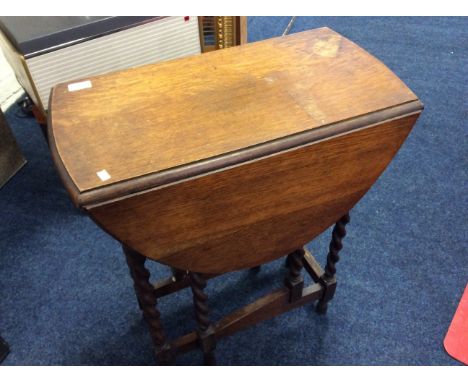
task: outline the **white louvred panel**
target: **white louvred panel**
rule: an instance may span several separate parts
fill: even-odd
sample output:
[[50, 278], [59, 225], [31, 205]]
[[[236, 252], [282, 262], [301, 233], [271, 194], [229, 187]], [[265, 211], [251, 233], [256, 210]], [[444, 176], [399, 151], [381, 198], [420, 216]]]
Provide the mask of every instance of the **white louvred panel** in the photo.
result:
[[197, 16], [191, 16], [187, 19], [181, 16], [160, 19], [138, 26], [100, 37], [28, 59], [27, 63], [34, 83], [38, 91], [43, 107], [47, 110], [50, 90], [56, 84], [114, 71], [201, 53]]

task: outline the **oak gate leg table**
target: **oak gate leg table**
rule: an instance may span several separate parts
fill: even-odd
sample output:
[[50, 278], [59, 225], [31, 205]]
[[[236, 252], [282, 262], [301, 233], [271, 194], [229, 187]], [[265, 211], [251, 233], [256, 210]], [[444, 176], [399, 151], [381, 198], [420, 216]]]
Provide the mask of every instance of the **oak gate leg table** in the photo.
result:
[[[58, 85], [51, 91], [48, 130], [52, 155], [62, 180], [75, 204], [86, 211], [99, 226], [122, 243], [140, 308], [149, 328], [160, 364], [171, 364], [178, 353], [201, 347], [206, 364], [214, 364], [216, 340], [248, 326], [316, 300], [317, 311], [324, 314], [336, 288], [335, 268], [351, 209], [368, 190], [393, 158], [411, 130], [423, 108], [416, 95], [381, 62], [350, 41], [328, 28], [321, 28], [211, 53], [117, 72]], [[203, 291], [208, 279], [232, 271], [256, 267], [286, 255], [288, 270], [282, 287], [216, 322], [210, 322], [207, 294]], [[156, 299], [189, 286], [192, 290], [195, 309], [196, 331], [170, 341], [163, 330]], [[303, 246], [335, 222], [326, 265], [324, 271]], [[172, 267], [173, 277], [151, 285], [145, 263], [148, 258]], [[303, 267], [315, 281], [306, 287], [301, 272]]]

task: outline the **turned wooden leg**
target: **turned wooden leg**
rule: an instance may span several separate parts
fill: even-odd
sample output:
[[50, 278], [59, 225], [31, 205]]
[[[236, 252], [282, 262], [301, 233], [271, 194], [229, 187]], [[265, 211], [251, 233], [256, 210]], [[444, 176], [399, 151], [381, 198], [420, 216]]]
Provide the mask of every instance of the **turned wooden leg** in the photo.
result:
[[304, 282], [301, 272], [303, 265], [303, 260], [305, 252], [302, 248], [295, 251], [288, 255], [286, 263], [288, 268], [288, 273], [285, 279], [285, 284], [290, 290], [290, 295], [289, 302], [293, 302], [301, 298], [303, 290]]
[[204, 355], [204, 361], [205, 365], [215, 365], [216, 363], [214, 352], [216, 345], [215, 333], [214, 328], [209, 319], [209, 308], [207, 304], [208, 298], [204, 291], [206, 285], [206, 281], [201, 273], [190, 272], [189, 274], [191, 287], [193, 295], [193, 300], [195, 308], [195, 315], [198, 326], [197, 331], [198, 339], [198, 343], [202, 350]]
[[349, 213], [345, 214], [335, 225], [332, 232], [332, 238], [329, 247], [329, 251], [327, 257], [327, 261], [324, 274], [322, 276], [319, 281], [324, 288], [324, 293], [322, 297], [319, 301], [316, 308], [317, 313], [321, 314], [325, 314], [328, 306], [328, 302], [332, 299], [336, 289], [336, 280], [335, 276], [336, 272], [336, 263], [340, 260], [339, 252], [343, 247], [342, 240], [346, 235], [345, 225], [349, 223], [350, 219]]
[[155, 296], [154, 288], [149, 280], [150, 274], [144, 265], [147, 258], [135, 251], [123, 245], [123, 249], [130, 272], [132, 278], [134, 282], [134, 287], [138, 302], [144, 318], [149, 327], [150, 333], [155, 349], [156, 357], [161, 365], [172, 364], [174, 356], [167, 342], [162, 326], [160, 318], [160, 313], [157, 308], [157, 300]]

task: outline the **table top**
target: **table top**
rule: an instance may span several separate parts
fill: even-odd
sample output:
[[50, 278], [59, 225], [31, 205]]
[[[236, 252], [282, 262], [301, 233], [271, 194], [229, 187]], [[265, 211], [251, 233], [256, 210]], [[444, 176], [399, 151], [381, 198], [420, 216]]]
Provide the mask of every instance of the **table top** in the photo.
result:
[[[62, 176], [75, 196], [110, 186], [126, 188], [127, 194], [172, 181], [248, 160], [316, 139], [326, 130], [329, 136], [342, 133], [345, 125], [353, 128], [379, 122], [381, 114], [388, 118], [400, 108], [409, 109], [422, 108], [415, 94], [381, 62], [355, 44], [327, 27], [167, 62], [150, 65], [58, 85], [53, 89], [49, 109], [49, 134], [52, 152]], [[186, 169], [197, 168], [195, 172]]]

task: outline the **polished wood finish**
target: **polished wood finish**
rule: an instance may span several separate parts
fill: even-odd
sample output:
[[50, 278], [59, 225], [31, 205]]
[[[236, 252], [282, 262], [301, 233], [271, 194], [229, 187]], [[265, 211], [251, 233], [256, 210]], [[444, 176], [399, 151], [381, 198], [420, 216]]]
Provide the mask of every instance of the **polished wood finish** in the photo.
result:
[[[161, 365], [173, 364], [177, 354], [199, 348], [203, 351], [205, 365], [215, 365], [216, 361], [214, 352], [217, 340], [262, 321], [306, 304], [323, 300], [328, 288], [336, 288], [336, 279], [330, 280], [328, 285], [321, 283], [321, 276], [325, 273], [307, 249], [303, 248], [299, 249], [286, 256], [289, 260], [289, 269], [285, 281], [285, 287], [280, 288], [235, 311], [213, 324], [209, 318], [208, 296], [204, 290], [208, 279], [219, 276], [189, 272], [180, 278], [173, 277], [157, 282], [154, 286], [149, 283], [150, 273], [144, 265], [146, 260], [144, 256], [124, 245], [123, 248], [134, 284], [137, 299], [144, 318], [148, 325], [155, 349], [156, 357]], [[157, 308], [157, 299], [163, 296], [174, 293], [188, 286], [192, 289], [197, 326], [196, 330], [171, 341], [167, 339], [162, 327], [160, 314]], [[315, 282], [304, 288], [304, 280], [300, 274], [303, 265]], [[327, 301], [331, 299], [332, 294]]]
[[204, 290], [207, 284], [203, 275], [199, 273], [191, 272], [189, 274], [191, 288], [193, 295], [193, 300], [195, 311], [195, 315], [197, 323], [197, 334], [199, 347], [201, 348], [204, 356], [204, 365], [215, 365], [216, 363], [214, 352], [216, 345], [215, 333], [214, 328], [211, 323], [209, 317], [208, 297]]
[[325, 314], [327, 310], [327, 304], [333, 297], [335, 292], [336, 286], [335, 273], [336, 275], [336, 263], [340, 260], [339, 253], [343, 247], [342, 242], [343, 239], [346, 235], [346, 226], [350, 220], [349, 212], [342, 217], [340, 219], [335, 225], [332, 232], [332, 238], [329, 247], [329, 251], [327, 257], [327, 262], [324, 272], [318, 281], [324, 286], [324, 293], [322, 297], [319, 301], [316, 308], [319, 314]]
[[215, 274], [255, 266], [282, 256], [300, 248], [335, 222], [352, 207], [366, 192], [389, 163], [408, 134], [418, 115], [411, 115], [402, 118], [302, 147], [224, 170], [152, 190], [91, 208], [89, 212], [92, 218], [112, 235], [146, 256], [176, 268]]
[[329, 247], [329, 251], [327, 257], [327, 261], [324, 274], [324, 278], [329, 279], [333, 278], [336, 273], [336, 263], [340, 260], [339, 253], [343, 247], [342, 241], [346, 234], [346, 226], [350, 221], [350, 217], [348, 213], [347, 213], [336, 223], [333, 229], [332, 234], [332, 238]]
[[[343, 216], [368, 190], [389, 163], [413, 126], [422, 108], [415, 95], [385, 66], [353, 43], [327, 28], [314, 30], [225, 50], [91, 78], [92, 88], [69, 93], [66, 84], [55, 87], [51, 99], [49, 133], [52, 155], [66, 186], [76, 203], [87, 210], [96, 223], [117, 239], [146, 256], [178, 269], [215, 274], [256, 266], [289, 253], [302, 246]], [[110, 179], [101, 180], [96, 173], [105, 169]]]
[[324, 272], [320, 265], [319, 264], [309, 251], [305, 249], [305, 251], [303, 259], [303, 264], [304, 268], [311, 277], [314, 282], [318, 282], [322, 276]]
[[[69, 92], [67, 84], [58, 85], [53, 90], [50, 105], [50, 127], [59, 157], [75, 188], [72, 193], [76, 199], [79, 194], [111, 184], [131, 182], [136, 178], [170, 170], [177, 171], [180, 166], [207, 160], [241, 150], [360, 116], [417, 101], [417, 97], [383, 64], [353, 43], [328, 28], [322, 28], [205, 54], [141, 67], [91, 78], [92, 88]], [[96, 174], [105, 168], [111, 177], [103, 182]], [[134, 192], [150, 186], [141, 184]], [[416, 103], [413, 109], [421, 108]]]
[[[310, 252], [304, 248], [299, 249], [288, 255], [289, 270], [285, 280], [285, 286], [275, 290], [213, 323], [209, 319], [208, 297], [204, 290], [208, 279], [219, 276], [189, 272], [179, 279], [173, 277], [158, 282], [152, 286], [148, 281], [150, 276], [148, 270], [144, 267], [145, 257], [129, 248], [123, 246], [131, 274], [134, 281], [137, 298], [145, 319], [148, 323], [155, 348], [156, 357], [161, 365], [173, 364], [177, 354], [200, 348], [204, 355], [204, 362], [207, 366], [216, 364], [214, 352], [217, 340], [253, 325], [309, 303], [324, 301], [325, 295], [328, 303], [334, 296], [327, 291], [336, 290], [336, 280], [334, 276], [325, 284], [322, 279], [325, 273]], [[196, 330], [172, 340], [167, 340], [161, 325], [159, 312], [156, 307], [157, 298], [173, 293], [188, 286], [192, 288], [197, 326]], [[303, 287], [304, 281], [300, 272], [303, 265], [315, 283]], [[350, 220], [347, 215], [338, 221], [336, 225], [345, 224], [344, 220]], [[339, 227], [340, 243], [343, 235], [343, 228]], [[317, 309], [318, 313], [326, 313], [326, 309], [322, 310]], [[331, 244], [335, 249], [337, 244]], [[339, 240], [332, 237], [332, 241]]]
[[174, 355], [166, 341], [160, 318], [160, 313], [156, 306], [157, 302], [153, 287], [149, 281], [150, 274], [144, 265], [146, 260], [146, 257], [123, 245], [123, 251], [124, 251], [131, 276], [134, 282], [134, 287], [139, 306], [142, 311], [144, 319], [148, 325], [151, 336], [155, 349], [157, 358], [161, 364], [169, 364], [173, 362]]
[[299, 249], [288, 255], [288, 259], [287, 263], [289, 271], [285, 279], [285, 284], [290, 290], [290, 296], [289, 301], [293, 302], [297, 300], [302, 297], [302, 293], [304, 284], [304, 280], [301, 274], [301, 271], [303, 267], [303, 261], [305, 252], [303, 249]]
[[[153, 284], [155, 291], [155, 296], [158, 298], [174, 293], [182, 289], [186, 288], [190, 286], [190, 281], [189, 274], [185, 273], [183, 276], [177, 277], [172, 276], [158, 281]], [[203, 274], [204, 279], [207, 280], [219, 276], [214, 274]]]
[[[280, 288], [245, 306], [233, 312], [214, 324], [217, 338], [226, 337], [251, 326], [307, 304], [319, 299], [323, 292], [319, 284], [313, 284], [304, 288], [302, 297], [294, 302], [289, 302], [289, 297], [290, 293], [289, 288], [285, 287]], [[197, 333], [194, 331], [172, 341], [170, 346], [178, 353], [186, 352], [197, 348]]]
[[[213, 364], [216, 339], [309, 302], [318, 301], [317, 313], [325, 313], [336, 289], [335, 267], [351, 209], [376, 181], [395, 155], [414, 125], [423, 107], [414, 94], [382, 63], [345, 38], [327, 28], [315, 30], [203, 55], [91, 78], [92, 88], [69, 93], [66, 83], [53, 89], [49, 119], [49, 138], [52, 155], [66, 187], [75, 203], [88, 212], [94, 221], [124, 245], [140, 306], [151, 331], [157, 354], [164, 363], [169, 363], [173, 355], [200, 346], [207, 364]], [[283, 287], [213, 323], [208, 318], [206, 279], [231, 271], [257, 267], [289, 253]], [[167, 340], [162, 331], [155, 300], [188, 286], [192, 288], [198, 330], [172, 341]], [[324, 271], [303, 246], [326, 229], [336, 222]], [[146, 257], [168, 265], [173, 269], [173, 276], [152, 286], [143, 262]], [[315, 283], [304, 288], [303, 267]], [[103, 179], [96, 175], [105, 169], [109, 176]]]
[[172, 183], [244, 163], [283, 151], [298, 147], [305, 144], [309, 144], [362, 128], [366, 126], [371, 126], [384, 121], [389, 121], [399, 117], [421, 112], [422, 105], [419, 101], [415, 101], [373, 113], [343, 121], [317, 129], [313, 129], [299, 134], [295, 134], [281, 139], [250, 147], [204, 161], [195, 162], [174, 169], [153, 173], [143, 177], [136, 178], [129, 182], [117, 183], [80, 193], [67, 173], [58, 153], [53, 135], [49, 128], [49, 139], [52, 143], [50, 147], [57, 168], [64, 184], [76, 205], [88, 210], [99, 203], [108, 202], [141, 191]]
[[[321, 299], [324, 293], [324, 288], [321, 283], [315, 282], [303, 288], [301, 296], [291, 301], [291, 286], [284, 286], [273, 291], [235, 311], [222, 318], [217, 322], [210, 324], [213, 335], [217, 340], [235, 333], [258, 323], [294, 309]], [[171, 341], [169, 347], [173, 353], [178, 354], [196, 349], [197, 347], [201, 347], [198, 329]], [[303, 248], [293, 252], [300, 257], [305, 254], [303, 260], [306, 264], [306, 258], [314, 263], [313, 268], [312, 275], [316, 278], [324, 272], [316, 262], [310, 253]], [[156, 288], [154, 293], [159, 294], [158, 288]], [[336, 281], [332, 281], [330, 285], [336, 284]]]

